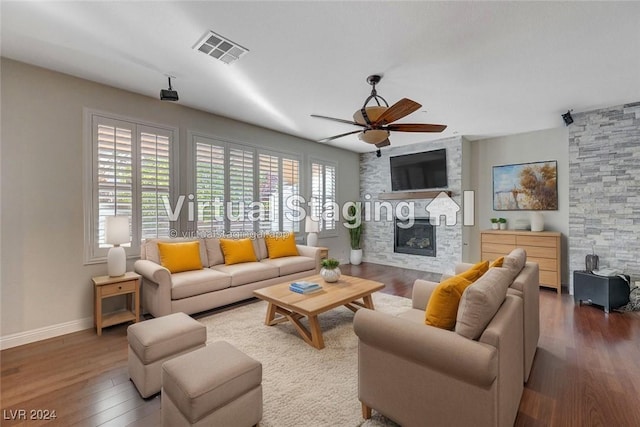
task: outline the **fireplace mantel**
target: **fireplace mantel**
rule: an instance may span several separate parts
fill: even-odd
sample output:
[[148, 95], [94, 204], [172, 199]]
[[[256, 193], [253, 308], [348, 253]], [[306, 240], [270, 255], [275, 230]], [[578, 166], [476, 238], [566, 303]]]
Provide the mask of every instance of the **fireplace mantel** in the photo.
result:
[[452, 192], [448, 190], [436, 190], [434, 191], [401, 191], [387, 192], [379, 193], [378, 199], [383, 200], [390, 200], [413, 199], [432, 199], [436, 197], [443, 192], [451, 198]]

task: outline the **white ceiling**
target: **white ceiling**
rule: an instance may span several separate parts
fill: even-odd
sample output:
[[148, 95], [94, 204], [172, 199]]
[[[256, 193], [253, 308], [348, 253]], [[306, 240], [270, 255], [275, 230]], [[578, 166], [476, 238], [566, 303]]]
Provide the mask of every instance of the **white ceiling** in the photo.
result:
[[[377, 90], [391, 104], [406, 96], [424, 106], [400, 122], [448, 124], [444, 134], [391, 133], [393, 146], [426, 141], [458, 134], [474, 139], [564, 126], [560, 115], [570, 109], [578, 112], [640, 100], [640, 2], [291, 2], [1, 2], [1, 51], [3, 56], [156, 98], [167, 85], [166, 73], [176, 77], [172, 86], [179, 92], [180, 104], [314, 140], [356, 129], [351, 125], [311, 118], [310, 113], [349, 119], [369, 94], [368, 75], [378, 73], [384, 76]], [[210, 29], [249, 49], [249, 53], [231, 66], [215, 61], [191, 47]], [[357, 152], [372, 151], [376, 148], [350, 136], [329, 143]]]

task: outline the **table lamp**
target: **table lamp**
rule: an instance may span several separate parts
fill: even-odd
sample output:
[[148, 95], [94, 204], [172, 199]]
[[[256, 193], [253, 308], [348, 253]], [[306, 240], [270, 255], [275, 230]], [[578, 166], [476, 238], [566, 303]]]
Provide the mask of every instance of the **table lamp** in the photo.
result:
[[125, 249], [119, 245], [130, 242], [129, 221], [129, 217], [125, 216], [107, 216], [105, 219], [105, 242], [114, 246], [108, 250], [107, 261], [108, 276], [112, 277], [121, 276], [125, 274], [126, 270], [126, 256]]
[[310, 215], [305, 218], [305, 230], [308, 234], [307, 235], [307, 246], [316, 247], [318, 239], [319, 223], [313, 220]]

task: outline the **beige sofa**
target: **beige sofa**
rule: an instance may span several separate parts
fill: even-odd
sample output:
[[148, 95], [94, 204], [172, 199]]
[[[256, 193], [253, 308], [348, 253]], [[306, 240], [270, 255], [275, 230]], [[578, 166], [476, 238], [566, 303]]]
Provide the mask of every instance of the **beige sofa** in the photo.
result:
[[232, 265], [225, 265], [218, 238], [200, 239], [200, 257], [204, 269], [171, 274], [161, 263], [157, 243], [161, 241], [175, 242], [186, 240], [170, 239], [150, 239], [142, 243], [140, 260], [136, 261], [134, 267], [135, 271], [142, 275], [142, 297], [144, 309], [155, 317], [163, 316], [172, 313], [181, 312], [191, 314], [208, 310], [253, 297], [253, 290], [279, 283], [315, 274], [319, 271], [320, 259], [320, 248], [297, 245], [299, 256], [292, 256], [273, 259], [269, 259], [266, 245], [263, 238], [257, 238], [253, 240], [254, 251], [258, 261], [241, 263]]
[[[524, 381], [527, 382], [532, 368], [534, 358], [537, 348], [540, 332], [539, 307], [539, 290], [540, 286], [539, 275], [539, 267], [537, 263], [530, 262], [526, 262], [525, 266], [521, 272], [516, 277], [508, 289], [508, 293], [519, 297], [523, 299], [523, 309], [524, 321], [523, 325], [524, 341]], [[458, 274], [470, 268], [473, 264], [461, 263], [455, 266], [455, 273]], [[510, 254], [514, 254], [523, 249], [516, 249]]]
[[[359, 339], [358, 357], [359, 397], [362, 404], [364, 417], [368, 418], [374, 409], [405, 427], [428, 425], [467, 426], [511, 426], [515, 421], [523, 388], [525, 360], [525, 332], [524, 299], [510, 288], [518, 281], [526, 290], [538, 275], [538, 264], [528, 263], [522, 257], [517, 260], [518, 265], [507, 268], [492, 268], [464, 292], [459, 308], [455, 332], [424, 325], [425, 308], [437, 283], [417, 280], [414, 285], [411, 309], [395, 317], [371, 310], [359, 310], [354, 317], [354, 330]], [[479, 303], [476, 295], [482, 295], [498, 307], [486, 325], [481, 321], [474, 325], [474, 319], [482, 319], [467, 308], [475, 297], [475, 309], [483, 309], [492, 305]], [[470, 326], [477, 329], [477, 338], [472, 339], [465, 331]]]

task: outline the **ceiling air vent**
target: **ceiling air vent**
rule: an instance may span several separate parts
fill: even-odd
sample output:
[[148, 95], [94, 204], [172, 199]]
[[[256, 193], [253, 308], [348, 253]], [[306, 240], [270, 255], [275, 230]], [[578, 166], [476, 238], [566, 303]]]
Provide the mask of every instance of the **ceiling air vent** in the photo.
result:
[[209, 31], [199, 40], [193, 48], [211, 57], [221, 61], [227, 64], [231, 64], [249, 51], [245, 48], [235, 43], [212, 31]]

